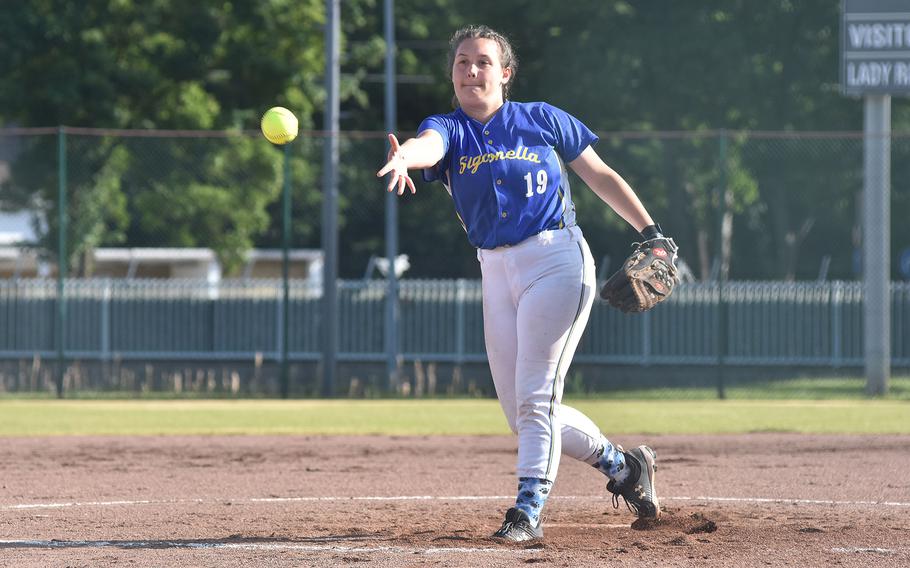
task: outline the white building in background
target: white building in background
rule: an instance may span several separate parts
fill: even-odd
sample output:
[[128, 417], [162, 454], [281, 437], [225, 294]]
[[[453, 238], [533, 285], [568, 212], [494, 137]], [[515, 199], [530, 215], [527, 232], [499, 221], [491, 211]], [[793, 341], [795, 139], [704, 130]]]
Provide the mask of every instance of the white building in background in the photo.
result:
[[94, 251], [92, 262], [92, 276], [102, 278], [126, 278], [205, 279], [213, 283], [221, 279], [221, 268], [213, 251], [207, 248], [99, 248]]
[[[171, 279], [203, 279], [215, 284], [223, 279], [222, 268], [214, 252], [207, 248], [100, 248], [94, 250], [92, 276], [102, 278], [144, 279], [148, 278]], [[56, 265], [41, 260], [35, 249], [0, 243], [0, 279], [52, 277], [56, 275]], [[282, 250], [252, 249], [248, 254], [240, 275], [241, 279], [273, 279], [282, 277]], [[304, 280], [314, 285], [321, 285], [323, 270], [323, 254], [321, 250], [307, 249], [289, 250], [289, 273], [291, 278]]]
[[[214, 252], [207, 248], [100, 248], [93, 251], [92, 277], [127, 278], [204, 279], [211, 283], [217, 283], [223, 278], [222, 268]], [[38, 239], [34, 229], [34, 214], [28, 211], [12, 212], [0, 212], [0, 279], [56, 277], [56, 263], [43, 260], [34, 246]], [[254, 249], [248, 252], [240, 277], [244, 279], [273, 279], [282, 277], [282, 251], [273, 249]], [[289, 252], [289, 278], [304, 280], [313, 285], [321, 285], [323, 272], [323, 252], [317, 249], [294, 249]], [[0, 184], [9, 177], [9, 162], [19, 153], [20, 143], [15, 137], [0, 137]]]
[[28, 211], [12, 212], [4, 212], [0, 211], [0, 246], [9, 246], [24, 243], [33, 243], [37, 240], [32, 223], [32, 216]]
[[[213, 283], [223, 278], [222, 268], [214, 252], [207, 248], [115, 248], [98, 248], [94, 251], [92, 277], [126, 278], [205, 279]], [[32, 245], [37, 242], [31, 212], [0, 212], [0, 279], [21, 278], [43, 278], [56, 276], [56, 263], [43, 260]], [[277, 249], [254, 249], [249, 251], [240, 275], [241, 279], [263, 279], [282, 278], [282, 251]], [[321, 285], [323, 270], [323, 252], [317, 249], [292, 249], [289, 253], [290, 266], [289, 271], [290, 277]]]
[[[100, 248], [95, 251], [93, 276], [119, 278], [172, 278], [205, 279], [211, 282], [220, 281], [223, 277], [222, 268], [214, 252], [207, 248]], [[273, 249], [253, 249], [247, 253], [246, 261], [240, 275], [241, 279], [261, 279], [282, 278], [282, 251]], [[323, 254], [321, 250], [307, 249], [294, 249], [289, 252], [289, 274], [292, 279], [300, 279], [321, 283]]]
[[53, 270], [52, 265], [41, 259], [36, 250], [28, 245], [37, 242], [37, 237], [34, 230], [32, 214], [26, 211], [14, 212], [0, 212], [0, 278], [24, 278], [47, 277], [51, 275]]

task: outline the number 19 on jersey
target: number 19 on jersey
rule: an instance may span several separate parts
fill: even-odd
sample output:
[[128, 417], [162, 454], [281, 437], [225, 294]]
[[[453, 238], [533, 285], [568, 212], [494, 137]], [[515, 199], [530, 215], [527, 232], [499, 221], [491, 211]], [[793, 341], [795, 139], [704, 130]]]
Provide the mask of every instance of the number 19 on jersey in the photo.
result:
[[[542, 169], [537, 171], [536, 182], [537, 182], [536, 189], [536, 194], [542, 194], [546, 192], [547, 186], [547, 171]], [[530, 198], [534, 196], [534, 181], [531, 172], [529, 172], [524, 176], [527, 186], [526, 198]]]

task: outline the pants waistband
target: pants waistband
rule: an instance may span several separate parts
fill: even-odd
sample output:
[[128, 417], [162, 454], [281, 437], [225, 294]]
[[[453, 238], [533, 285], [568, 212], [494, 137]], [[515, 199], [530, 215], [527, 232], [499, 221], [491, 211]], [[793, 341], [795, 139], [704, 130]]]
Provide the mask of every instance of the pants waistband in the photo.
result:
[[546, 246], [554, 244], [569, 242], [577, 242], [583, 240], [583, 235], [581, 229], [576, 225], [560, 229], [546, 230], [540, 232], [518, 243], [511, 245], [505, 245], [491, 249], [478, 249], [477, 255], [480, 260], [485, 256], [497, 256], [511, 251], [538, 246]]

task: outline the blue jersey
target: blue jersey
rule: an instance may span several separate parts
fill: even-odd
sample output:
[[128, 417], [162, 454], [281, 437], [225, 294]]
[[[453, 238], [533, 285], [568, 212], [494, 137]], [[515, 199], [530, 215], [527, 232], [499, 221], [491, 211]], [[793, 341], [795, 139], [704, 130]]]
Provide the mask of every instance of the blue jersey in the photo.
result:
[[591, 144], [597, 141], [597, 136], [576, 118], [546, 102], [520, 103], [507, 101], [485, 125], [470, 117], [460, 108], [449, 114], [431, 115], [420, 124], [419, 133], [432, 128], [442, 136], [446, 154], [434, 167], [423, 171], [425, 181], [441, 180], [451, 195], [458, 215], [473, 246], [486, 249], [515, 244], [542, 231], [575, 225], [575, 210], [564, 163], [573, 161]]

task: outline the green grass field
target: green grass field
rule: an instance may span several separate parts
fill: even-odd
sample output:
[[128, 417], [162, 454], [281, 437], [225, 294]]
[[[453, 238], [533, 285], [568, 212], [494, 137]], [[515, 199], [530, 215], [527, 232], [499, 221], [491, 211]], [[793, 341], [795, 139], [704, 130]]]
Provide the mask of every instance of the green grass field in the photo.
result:
[[[865, 393], [866, 379], [855, 377], [807, 377], [775, 380], [729, 381], [725, 389], [725, 395], [728, 399], [743, 400], [822, 400], [841, 399], [864, 400], [868, 398]], [[709, 400], [718, 398], [717, 388], [713, 386], [683, 386], [679, 387], [657, 387], [641, 389], [610, 390], [588, 395], [595, 398], [657, 400]], [[883, 399], [910, 401], [910, 376], [896, 376], [889, 379], [889, 394]], [[574, 386], [578, 393], [584, 390], [570, 382], [567, 387]]]
[[[99, 435], [251, 435], [274, 434], [309, 435], [327, 434], [452, 435], [472, 434], [483, 435], [508, 434], [506, 423], [496, 400], [139, 400], [40, 400], [0, 399], [0, 436]], [[665, 401], [577, 399], [565, 401], [589, 415], [605, 431], [612, 435], [631, 433], [666, 434], [708, 434], [758, 432], [846, 433], [910, 433], [910, 402], [885, 400], [773, 401], [715, 400]]]
[[[728, 380], [725, 389], [725, 397], [731, 400], [868, 400], [866, 393], [866, 379], [861, 377], [799, 377], [795, 378], [756, 380]], [[659, 386], [649, 386], [645, 388], [611, 388], [602, 385], [591, 393], [581, 374], [572, 374], [566, 379], [565, 398], [581, 398], [595, 400], [642, 400], [673, 401], [716, 400], [718, 396], [717, 388], [702, 381], [699, 385]], [[266, 399], [264, 395], [255, 393], [239, 395], [228, 392], [216, 392], [185, 390], [181, 392], [144, 390], [140, 391], [75, 389], [65, 392], [65, 399], [74, 400], [213, 400]], [[887, 395], [876, 399], [896, 401], [910, 401], [910, 376], [900, 375], [889, 378], [889, 391]], [[56, 393], [50, 389], [27, 392], [0, 392], [0, 400], [56, 400]], [[367, 398], [373, 399], [384, 396], [380, 393], [368, 393]], [[440, 398], [452, 399], [447, 394]]]

